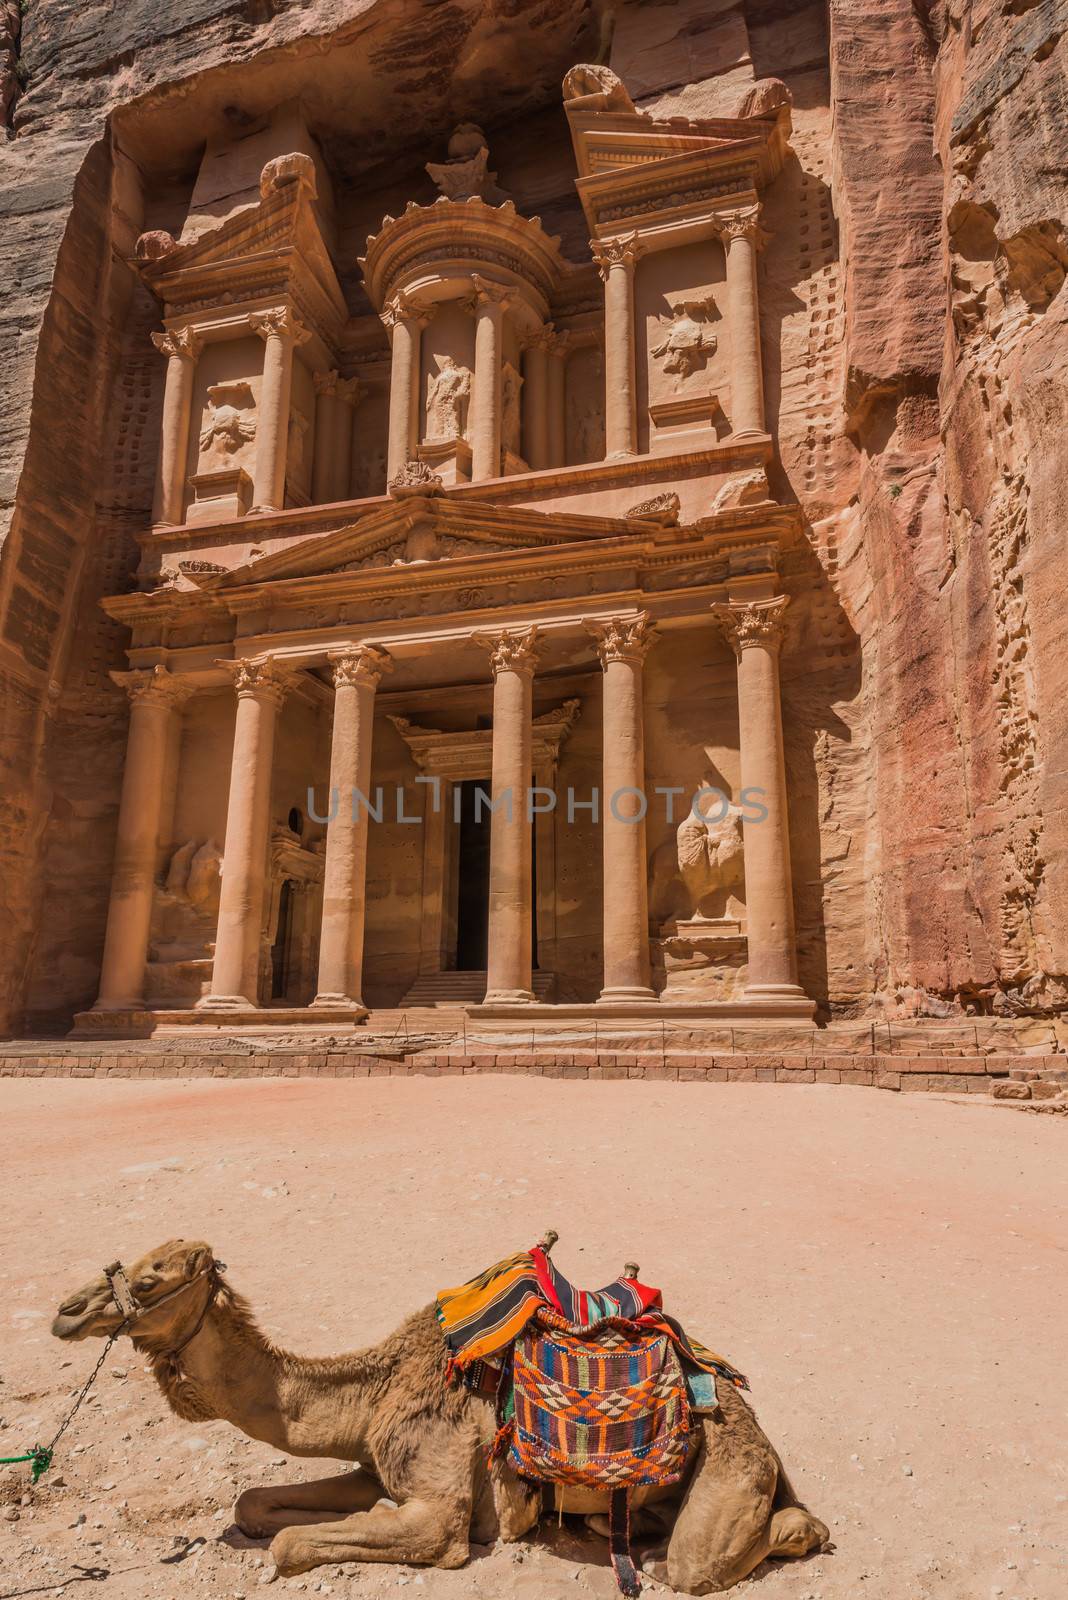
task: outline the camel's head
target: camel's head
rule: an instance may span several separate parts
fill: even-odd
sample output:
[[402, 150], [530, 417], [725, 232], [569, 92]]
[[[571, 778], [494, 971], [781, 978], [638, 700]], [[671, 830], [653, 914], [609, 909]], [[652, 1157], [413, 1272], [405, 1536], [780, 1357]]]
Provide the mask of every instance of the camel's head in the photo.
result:
[[[165, 1243], [126, 1266], [126, 1278], [139, 1307], [135, 1326], [125, 1330], [154, 1343], [164, 1344], [180, 1339], [182, 1330], [203, 1310], [204, 1294], [192, 1286], [209, 1275], [215, 1260], [210, 1246], [202, 1242], [177, 1239]], [[108, 1336], [120, 1330], [126, 1319], [115, 1298], [112, 1284], [107, 1275], [103, 1273], [63, 1301], [52, 1324], [52, 1334], [63, 1341]], [[189, 1294], [178, 1292], [189, 1286]]]

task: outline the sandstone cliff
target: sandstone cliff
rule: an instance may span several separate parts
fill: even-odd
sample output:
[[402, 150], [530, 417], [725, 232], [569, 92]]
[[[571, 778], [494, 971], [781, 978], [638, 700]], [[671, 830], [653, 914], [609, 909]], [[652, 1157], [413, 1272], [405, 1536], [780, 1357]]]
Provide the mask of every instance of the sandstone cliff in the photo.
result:
[[784, 676], [802, 978], [830, 1016], [973, 1005], [1040, 1012], [1060, 1003], [1068, 965], [1067, 644], [1060, 592], [1061, 508], [1068, 498], [1065, 368], [1068, 0], [813, 0], [602, 0], [317, 0], [201, 0], [116, 7], [34, 0], [0, 6], [0, 112], [10, 132], [0, 162], [3, 271], [0, 342], [7, 384], [0, 420], [0, 755], [4, 804], [0, 827], [0, 1026], [57, 1025], [92, 998], [106, 903], [126, 711], [106, 672], [122, 663], [122, 639], [98, 612], [99, 595], [121, 589], [136, 557], [132, 532], [148, 518], [162, 373], [147, 344], [156, 313], [125, 263], [141, 227], [180, 225], [205, 129], [241, 129], [270, 106], [302, 97], [335, 136], [326, 153], [351, 187], [389, 181], [382, 161], [424, 157], [427, 144], [465, 114], [505, 129], [557, 102], [563, 69], [584, 55], [611, 61], [642, 106], [663, 115], [723, 112], [758, 78], [781, 77], [794, 94], [794, 155], [766, 201], [773, 242], [763, 261], [765, 363], [781, 461], [775, 489], [803, 505], [807, 531], [786, 566], [805, 599], [794, 608]]

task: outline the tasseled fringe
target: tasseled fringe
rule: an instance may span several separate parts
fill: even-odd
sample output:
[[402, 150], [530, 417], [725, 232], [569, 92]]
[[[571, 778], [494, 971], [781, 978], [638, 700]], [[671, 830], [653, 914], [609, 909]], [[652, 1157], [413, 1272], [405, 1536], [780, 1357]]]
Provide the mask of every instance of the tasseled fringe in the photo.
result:
[[488, 1454], [488, 1462], [491, 1464], [503, 1458], [510, 1444], [514, 1427], [514, 1419], [509, 1419], [497, 1430]]

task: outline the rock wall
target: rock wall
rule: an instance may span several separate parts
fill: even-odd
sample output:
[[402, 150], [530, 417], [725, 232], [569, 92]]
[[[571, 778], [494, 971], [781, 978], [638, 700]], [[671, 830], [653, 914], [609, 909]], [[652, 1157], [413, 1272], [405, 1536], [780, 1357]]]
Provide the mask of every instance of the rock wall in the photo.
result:
[[1063, 1002], [1068, 959], [1068, 738], [1060, 509], [1068, 498], [1066, 362], [1067, 0], [597, 0], [317, 0], [205, 0], [88, 8], [63, 0], [0, 1], [0, 117], [10, 136], [0, 168], [0, 346], [6, 381], [0, 430], [0, 1027], [55, 1027], [92, 998], [105, 911], [126, 710], [106, 675], [123, 648], [96, 601], [124, 585], [149, 508], [161, 371], [146, 338], [155, 316], [124, 264], [139, 227], [181, 225], [198, 143], [296, 98], [340, 132], [326, 159], [348, 168], [350, 190], [389, 186], [391, 161], [421, 153], [462, 115], [506, 126], [557, 102], [563, 68], [582, 56], [610, 60], [644, 108], [662, 115], [727, 112], [756, 78], [783, 77], [794, 98], [794, 154], [768, 197], [762, 297], [769, 409], [780, 447], [774, 488], [806, 511], [805, 534], [784, 562], [793, 602], [784, 680], [801, 974], [828, 1017], [957, 1009], [1046, 1012]]

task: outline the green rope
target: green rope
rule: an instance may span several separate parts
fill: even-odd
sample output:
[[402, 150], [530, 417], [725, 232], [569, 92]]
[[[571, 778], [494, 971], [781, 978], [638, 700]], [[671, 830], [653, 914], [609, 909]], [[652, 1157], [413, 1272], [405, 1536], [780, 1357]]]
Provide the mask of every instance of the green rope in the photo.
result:
[[10, 1458], [0, 1458], [0, 1464], [16, 1464], [26, 1462], [32, 1463], [32, 1481], [35, 1485], [50, 1466], [53, 1458], [52, 1449], [36, 1446], [30, 1452]]

